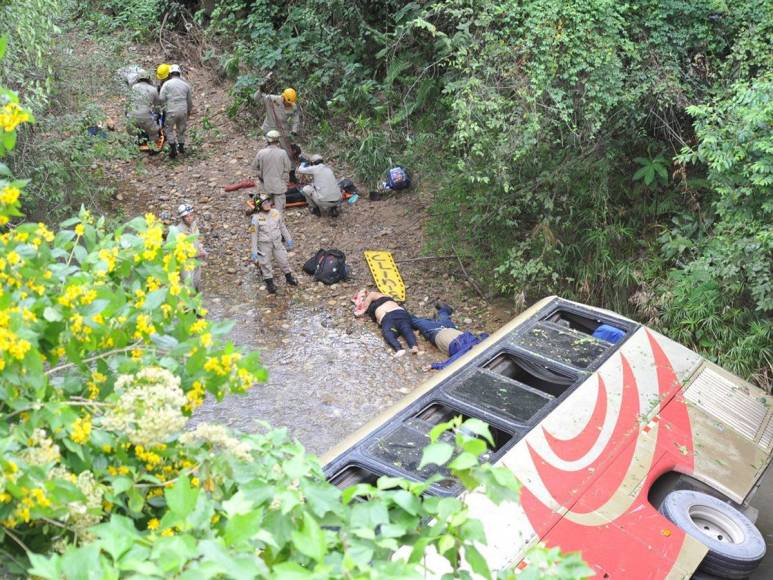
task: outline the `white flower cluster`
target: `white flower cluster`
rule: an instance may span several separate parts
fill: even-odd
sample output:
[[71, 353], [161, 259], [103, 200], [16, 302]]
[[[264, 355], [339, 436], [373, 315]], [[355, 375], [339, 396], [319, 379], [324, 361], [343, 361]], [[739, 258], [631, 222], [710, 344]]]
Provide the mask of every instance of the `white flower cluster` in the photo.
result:
[[90, 540], [92, 535], [87, 530], [101, 521], [102, 509], [102, 503], [104, 491], [103, 487], [97, 482], [92, 472], [88, 471], [84, 471], [78, 475], [76, 485], [85, 497], [85, 501], [70, 502], [67, 507], [69, 515], [69, 520], [79, 538], [83, 540]]
[[231, 453], [239, 459], [247, 461], [252, 459], [250, 445], [246, 441], [242, 441], [230, 435], [229, 431], [223, 426], [206, 423], [202, 423], [197, 426], [195, 430], [187, 432], [180, 437], [180, 442], [186, 445], [197, 443], [208, 443], [213, 446], [219, 447], [226, 451]]
[[183, 406], [187, 404], [186, 396], [180, 386], [180, 379], [167, 370], [157, 367], [148, 367], [133, 375], [120, 375], [115, 384], [115, 389], [119, 396], [118, 403], [102, 418], [102, 424], [105, 429], [126, 434], [134, 445], [150, 446], [167, 441], [170, 436], [180, 431], [184, 426], [187, 420], [182, 411]]
[[40, 466], [58, 462], [61, 457], [60, 449], [47, 434], [45, 430], [39, 428], [34, 430], [28, 442], [28, 446], [22, 454], [23, 459], [27, 464]]

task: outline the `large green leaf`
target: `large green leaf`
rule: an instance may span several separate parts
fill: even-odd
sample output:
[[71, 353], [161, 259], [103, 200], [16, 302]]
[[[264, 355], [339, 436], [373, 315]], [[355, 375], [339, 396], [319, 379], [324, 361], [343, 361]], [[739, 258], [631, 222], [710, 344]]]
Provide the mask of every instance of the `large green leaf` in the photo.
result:
[[200, 489], [192, 487], [189, 479], [187, 475], [182, 474], [172, 488], [167, 488], [164, 493], [170, 510], [172, 513], [180, 518], [184, 518], [188, 515], [195, 509]]
[[421, 469], [427, 465], [434, 464], [442, 466], [450, 459], [453, 453], [453, 447], [447, 443], [439, 442], [437, 443], [433, 443], [424, 448], [421, 461], [418, 469]]
[[326, 539], [323, 531], [317, 522], [308, 512], [304, 512], [303, 517], [303, 524], [300, 530], [296, 530], [292, 532], [292, 540], [294, 545], [298, 551], [318, 562], [323, 560], [327, 551]]

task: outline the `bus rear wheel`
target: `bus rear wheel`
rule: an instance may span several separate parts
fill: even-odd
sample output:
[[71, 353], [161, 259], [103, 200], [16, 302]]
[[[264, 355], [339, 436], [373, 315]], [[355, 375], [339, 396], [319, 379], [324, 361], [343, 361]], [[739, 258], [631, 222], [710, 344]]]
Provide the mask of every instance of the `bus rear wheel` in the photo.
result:
[[754, 524], [742, 513], [727, 503], [713, 496], [700, 492], [688, 490], [676, 490], [666, 496], [660, 508], [661, 513], [685, 532], [708, 547], [709, 551], [700, 566], [701, 571], [721, 578], [740, 579], [748, 577], [758, 566], [765, 555], [766, 545], [763, 537]]

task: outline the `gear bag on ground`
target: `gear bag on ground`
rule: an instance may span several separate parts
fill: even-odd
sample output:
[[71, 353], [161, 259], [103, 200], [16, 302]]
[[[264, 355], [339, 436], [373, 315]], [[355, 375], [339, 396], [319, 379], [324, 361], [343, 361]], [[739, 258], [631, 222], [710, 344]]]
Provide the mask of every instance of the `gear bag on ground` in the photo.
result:
[[346, 279], [349, 275], [350, 269], [346, 262], [345, 254], [339, 250], [335, 249], [326, 250], [321, 249], [303, 265], [303, 271], [313, 276], [316, 281], [320, 281], [328, 285], [334, 284]]

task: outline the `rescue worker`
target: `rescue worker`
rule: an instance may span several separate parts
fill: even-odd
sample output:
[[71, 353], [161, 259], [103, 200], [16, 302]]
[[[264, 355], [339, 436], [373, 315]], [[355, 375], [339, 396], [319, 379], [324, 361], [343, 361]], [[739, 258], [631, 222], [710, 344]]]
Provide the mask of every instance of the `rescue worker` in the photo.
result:
[[269, 195], [261, 194], [256, 201], [249, 201], [247, 206], [251, 208], [252, 218], [251, 251], [251, 260], [259, 266], [263, 278], [266, 285], [266, 289], [269, 294], [276, 294], [277, 289], [273, 279], [272, 259], [275, 258], [289, 285], [297, 286], [298, 282], [293, 275], [289, 264], [287, 251], [282, 243], [284, 241], [288, 249], [292, 249], [293, 242], [284, 222], [283, 215], [272, 207], [272, 200]]
[[[194, 243], [197, 253], [195, 257], [196, 259], [206, 258], [208, 254], [202, 244], [197, 222], [195, 221], [194, 210], [191, 204], [181, 204], [178, 208], [178, 217], [180, 221], [177, 227], [180, 232], [190, 236], [196, 236]], [[183, 282], [189, 282], [196, 292], [201, 292], [201, 267], [199, 264], [194, 270], [190, 271], [183, 270], [181, 276]]]
[[271, 196], [275, 209], [280, 213], [284, 213], [286, 202], [286, 194], [289, 175], [292, 168], [290, 159], [286, 151], [279, 146], [280, 132], [271, 129], [266, 135], [268, 145], [258, 152], [252, 166], [256, 174], [256, 182], [261, 192]]
[[321, 216], [322, 211], [329, 210], [331, 217], [338, 217], [342, 199], [342, 193], [332, 169], [324, 163], [323, 156], [316, 154], [311, 156], [308, 163], [304, 162], [296, 169], [296, 174], [310, 175], [313, 179], [312, 184], [303, 187], [302, 192], [308, 204], [310, 212], [317, 216]]
[[[160, 95], [161, 89], [168, 78], [170, 74], [170, 65], [166, 63], [161, 63], [156, 70], [156, 87]], [[163, 110], [159, 109], [155, 116], [159, 127], [163, 128], [165, 116]], [[159, 150], [162, 148], [164, 143], [163, 138], [163, 131], [161, 131], [162, 139], [157, 142]]]
[[157, 91], [150, 81], [149, 73], [143, 69], [138, 69], [136, 82], [131, 86], [127, 116], [127, 132], [138, 137], [139, 144], [146, 146], [148, 138], [156, 141], [159, 137], [159, 128], [154, 117], [154, 113], [159, 103]]
[[293, 137], [297, 135], [299, 131], [300, 122], [299, 113], [297, 105], [297, 92], [292, 88], [286, 88], [281, 95], [276, 95], [268, 94], [263, 92], [263, 86], [271, 77], [273, 73], [269, 73], [262, 84], [253, 95], [253, 99], [257, 102], [263, 102], [266, 109], [266, 115], [262, 127], [262, 131], [265, 136], [270, 130], [289, 131], [289, 136]]
[[159, 95], [164, 114], [164, 129], [165, 139], [169, 144], [170, 158], [176, 158], [178, 151], [185, 154], [185, 136], [188, 118], [192, 110], [192, 90], [189, 84], [181, 78], [180, 65], [174, 64], [170, 66], [170, 77], [161, 87]]

